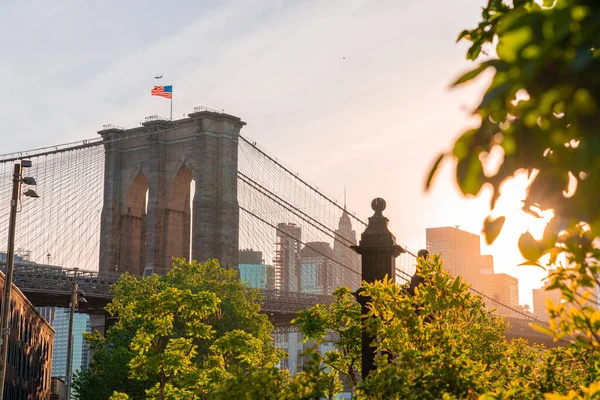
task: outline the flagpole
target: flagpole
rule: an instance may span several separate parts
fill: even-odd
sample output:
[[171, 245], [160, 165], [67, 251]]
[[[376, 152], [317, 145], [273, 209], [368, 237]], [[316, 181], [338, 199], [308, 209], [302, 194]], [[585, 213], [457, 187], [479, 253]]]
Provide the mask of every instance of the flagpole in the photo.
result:
[[171, 98], [170, 113], [170, 120], [172, 120], [172, 116], [173, 104], [173, 94], [171, 91]]

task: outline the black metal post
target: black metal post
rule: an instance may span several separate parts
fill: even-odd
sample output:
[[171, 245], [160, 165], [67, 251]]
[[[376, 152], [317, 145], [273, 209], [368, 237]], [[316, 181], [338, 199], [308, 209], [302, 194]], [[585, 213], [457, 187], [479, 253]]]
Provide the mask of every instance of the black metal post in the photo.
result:
[[75, 309], [78, 308], [78, 287], [77, 278], [78, 268], [74, 268], [70, 308], [69, 323], [68, 330], [67, 353], [66, 376], [66, 393], [67, 397], [66, 400], [71, 400], [72, 374], [72, 362], [73, 340], [73, 331], [74, 317]]
[[0, 400], [4, 398], [4, 388], [6, 377], [7, 358], [9, 334], [10, 330], [8, 324], [10, 311], [11, 291], [13, 276], [14, 257], [15, 247], [15, 240], [16, 220], [19, 194], [21, 189], [22, 167], [20, 163], [14, 164], [13, 182], [13, 186], [9, 224], [8, 241], [6, 261], [6, 269], [4, 279], [4, 288], [0, 314], [0, 335], [1, 339], [0, 362]]
[[[360, 242], [358, 246], [353, 246], [353, 249], [362, 256], [362, 280], [371, 283], [377, 280], [383, 280], [386, 275], [390, 278], [395, 278], [395, 258], [405, 251], [402, 247], [396, 244], [395, 237], [388, 229], [388, 219], [382, 215], [382, 211], [386, 209], [386, 202], [381, 198], [377, 198], [372, 201], [371, 206], [375, 212], [373, 216], [369, 218], [369, 224], [361, 236]], [[374, 368], [373, 361], [374, 363], [375, 350], [372, 344], [375, 338], [369, 335], [363, 327], [362, 342], [362, 378], [365, 379]], [[361, 305], [363, 319], [368, 312], [367, 303], [370, 299], [360, 295], [360, 289], [358, 295], [358, 300]]]

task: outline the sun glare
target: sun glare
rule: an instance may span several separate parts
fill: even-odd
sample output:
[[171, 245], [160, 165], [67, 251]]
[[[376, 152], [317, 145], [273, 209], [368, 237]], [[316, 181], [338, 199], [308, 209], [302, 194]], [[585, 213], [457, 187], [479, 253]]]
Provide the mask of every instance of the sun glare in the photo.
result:
[[506, 216], [506, 223], [503, 229], [503, 235], [509, 236], [516, 241], [520, 235], [526, 232], [530, 232], [537, 240], [542, 238], [545, 227], [554, 215], [554, 211], [550, 210], [538, 211], [540, 218], [523, 211], [523, 200], [525, 199], [528, 182], [527, 175], [523, 173], [506, 182], [500, 187], [501, 196], [497, 203], [494, 214]]

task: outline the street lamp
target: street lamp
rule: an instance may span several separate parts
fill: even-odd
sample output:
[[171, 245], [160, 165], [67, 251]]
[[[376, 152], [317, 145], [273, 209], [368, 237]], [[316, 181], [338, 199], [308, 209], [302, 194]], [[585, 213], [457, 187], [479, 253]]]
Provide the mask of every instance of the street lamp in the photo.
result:
[[79, 307], [79, 303], [81, 303], [82, 307], [87, 304], [87, 300], [85, 299], [85, 295], [83, 291], [79, 289], [77, 279], [78, 268], [74, 268], [74, 272], [72, 286], [68, 332], [67, 358], [66, 373], [66, 389], [67, 395], [66, 399], [70, 400], [71, 391], [72, 369], [72, 358], [73, 336], [74, 313]]
[[[23, 169], [33, 166], [31, 160], [22, 160], [14, 164], [13, 183], [13, 187], [9, 225], [8, 241], [6, 261], [6, 267], [3, 296], [0, 313], [0, 344], [1, 348], [0, 355], [0, 400], [3, 400], [8, 348], [8, 339], [9, 333], [8, 320], [10, 305], [11, 290], [13, 275], [15, 244], [15, 232], [16, 224], [17, 206], [21, 193], [21, 184], [34, 185], [36, 184], [34, 177], [22, 177]], [[39, 197], [35, 191], [30, 189], [22, 194], [29, 197]]]

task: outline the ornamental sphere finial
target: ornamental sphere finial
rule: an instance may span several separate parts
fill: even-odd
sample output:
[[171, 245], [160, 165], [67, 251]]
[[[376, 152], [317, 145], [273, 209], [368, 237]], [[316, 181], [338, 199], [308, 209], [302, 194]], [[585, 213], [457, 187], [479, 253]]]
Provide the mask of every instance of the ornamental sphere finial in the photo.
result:
[[372, 209], [377, 213], [380, 213], [385, 210], [386, 206], [386, 203], [384, 199], [382, 198], [376, 198], [372, 201], [371, 205]]

